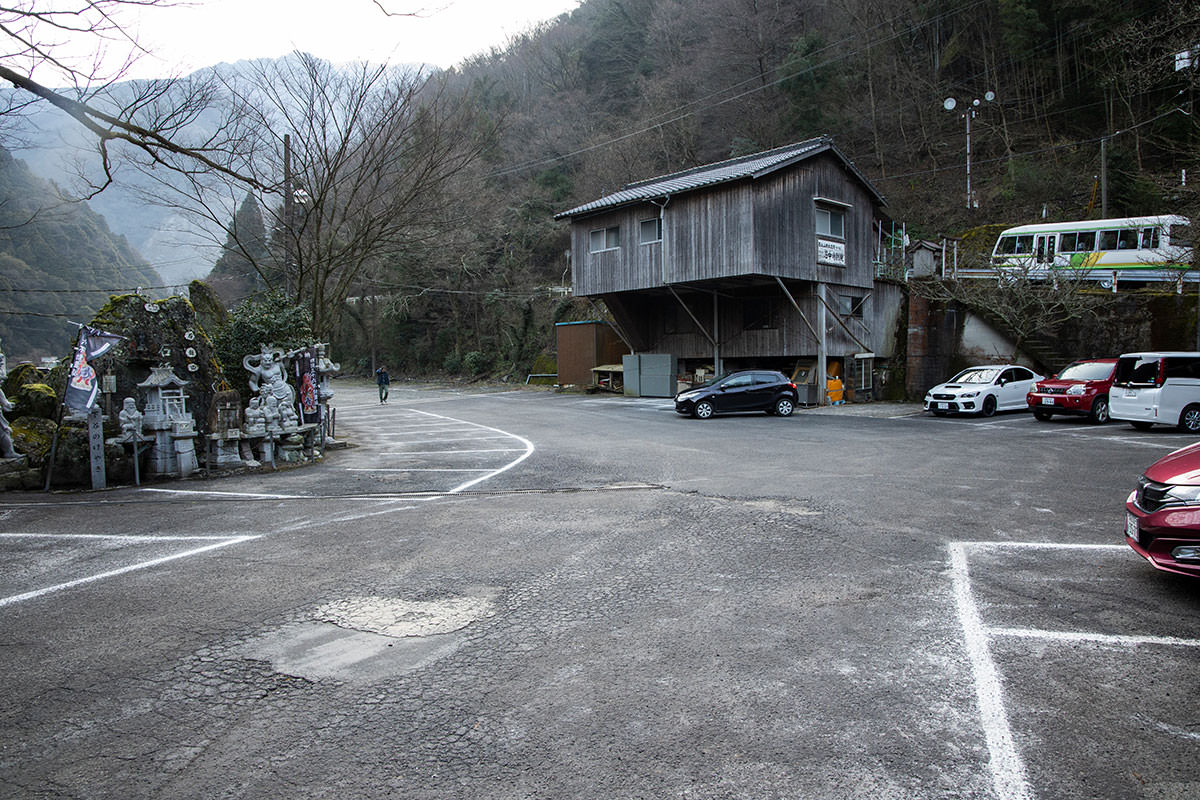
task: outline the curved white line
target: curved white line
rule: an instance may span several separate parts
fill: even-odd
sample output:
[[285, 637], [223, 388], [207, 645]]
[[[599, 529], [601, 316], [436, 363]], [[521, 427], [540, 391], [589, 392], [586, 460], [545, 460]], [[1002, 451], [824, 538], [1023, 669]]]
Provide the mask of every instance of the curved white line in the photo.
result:
[[456, 422], [507, 436], [520, 442], [524, 445], [524, 452], [519, 456], [504, 466], [491, 471], [484, 475], [462, 484], [446, 492], [445, 494], [456, 494], [503, 473], [516, 466], [531, 456], [535, 449], [533, 443], [522, 437], [500, 429], [419, 410], [413, 409], [414, 413], [445, 420]]

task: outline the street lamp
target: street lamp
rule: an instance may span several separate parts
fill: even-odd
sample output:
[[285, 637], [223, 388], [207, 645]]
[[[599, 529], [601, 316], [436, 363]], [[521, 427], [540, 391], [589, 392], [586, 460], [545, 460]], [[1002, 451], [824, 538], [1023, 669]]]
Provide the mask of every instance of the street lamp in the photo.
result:
[[[977, 113], [982, 102], [993, 102], [996, 96], [994, 92], [989, 90], [984, 95], [983, 99], [975, 98], [961, 115], [965, 119], [966, 127], [966, 206], [969, 210], [978, 207], [971, 185], [971, 120]], [[954, 111], [958, 105], [958, 101], [952, 97], [947, 97], [943, 103], [943, 108], [947, 111]]]

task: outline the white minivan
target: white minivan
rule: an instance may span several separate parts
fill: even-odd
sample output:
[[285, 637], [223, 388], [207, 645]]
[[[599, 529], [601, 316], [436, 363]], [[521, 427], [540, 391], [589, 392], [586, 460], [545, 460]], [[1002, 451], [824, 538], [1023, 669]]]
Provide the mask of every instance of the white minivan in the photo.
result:
[[1144, 430], [1156, 423], [1177, 426], [1183, 431], [1200, 434], [1200, 352], [1172, 352], [1124, 353], [1119, 357], [1110, 394], [1110, 415], [1112, 419], [1128, 421], [1136, 428]]

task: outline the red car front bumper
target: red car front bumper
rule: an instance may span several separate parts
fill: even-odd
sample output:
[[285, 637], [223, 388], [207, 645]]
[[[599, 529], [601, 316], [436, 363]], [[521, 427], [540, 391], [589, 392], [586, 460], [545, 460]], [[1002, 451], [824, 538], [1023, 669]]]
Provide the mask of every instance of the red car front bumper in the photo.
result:
[[1157, 569], [1177, 574], [1200, 577], [1200, 507], [1175, 507], [1148, 513], [1137, 507], [1132, 493], [1126, 503], [1127, 516], [1125, 538], [1130, 547]]

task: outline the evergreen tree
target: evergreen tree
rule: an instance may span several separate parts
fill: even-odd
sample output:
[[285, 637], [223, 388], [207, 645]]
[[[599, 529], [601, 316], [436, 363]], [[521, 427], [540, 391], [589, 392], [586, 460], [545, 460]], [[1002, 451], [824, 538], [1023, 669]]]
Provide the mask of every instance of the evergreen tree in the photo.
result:
[[206, 280], [223, 301], [231, 306], [264, 288], [263, 272], [270, 267], [270, 258], [263, 215], [257, 201], [252, 193], [248, 193], [231, 221], [221, 255]]

